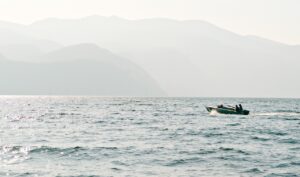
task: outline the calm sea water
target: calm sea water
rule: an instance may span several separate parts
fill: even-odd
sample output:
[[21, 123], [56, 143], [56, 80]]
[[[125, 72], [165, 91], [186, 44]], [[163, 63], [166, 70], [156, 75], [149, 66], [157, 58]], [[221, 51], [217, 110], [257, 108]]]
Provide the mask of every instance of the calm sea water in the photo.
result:
[[[0, 176], [300, 176], [300, 99], [258, 99], [216, 98], [118, 98], [84, 97], [9, 97], [1, 96], [0, 104]], [[203, 105], [215, 105], [220, 103], [229, 104], [243, 103], [244, 108], [251, 110], [251, 115], [247, 116], [221, 115], [209, 115]]]

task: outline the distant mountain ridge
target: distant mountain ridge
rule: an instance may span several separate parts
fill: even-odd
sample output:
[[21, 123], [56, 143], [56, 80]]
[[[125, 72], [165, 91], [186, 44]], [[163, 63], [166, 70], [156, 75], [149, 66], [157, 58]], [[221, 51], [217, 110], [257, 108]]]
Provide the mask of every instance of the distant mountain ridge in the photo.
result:
[[[142, 68], [171, 96], [209, 96], [272, 97], [299, 97], [300, 82], [298, 82], [300, 73], [300, 46], [292, 46], [255, 36], [245, 36], [236, 34], [204, 21], [196, 20], [176, 20], [160, 18], [152, 19], [128, 20], [116, 17], [91, 16], [79, 19], [60, 19], [52, 18], [36, 22], [30, 25], [26, 25], [12, 28], [21, 34], [31, 36], [38, 39], [46, 39], [54, 41], [63, 46], [73, 45], [83, 43], [93, 43], [128, 59]], [[40, 57], [31, 57], [35, 60]]]
[[104, 49], [102, 49], [93, 44], [80, 44], [78, 45], [65, 47], [60, 49], [38, 57], [39, 60], [35, 62], [24, 62], [8, 60], [0, 56], [0, 82], [1, 80], [0, 94], [43, 95], [89, 95], [112, 96], [164, 96], [165, 94], [150, 76], [137, 66], [124, 58], [121, 58]]

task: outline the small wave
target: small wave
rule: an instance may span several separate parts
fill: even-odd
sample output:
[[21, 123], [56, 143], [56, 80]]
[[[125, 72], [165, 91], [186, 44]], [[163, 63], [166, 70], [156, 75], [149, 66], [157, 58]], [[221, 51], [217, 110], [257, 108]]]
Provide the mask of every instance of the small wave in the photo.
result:
[[64, 155], [62, 156], [68, 155], [82, 151], [91, 151], [96, 150], [94, 151], [109, 150], [116, 150], [119, 148], [115, 147], [103, 147], [87, 148], [78, 146], [66, 148], [52, 147], [46, 146], [43, 146], [39, 147], [32, 147], [30, 151], [28, 152], [31, 154], [40, 153], [57, 154]]
[[42, 146], [40, 147], [36, 147], [29, 151], [30, 154], [39, 154], [43, 153], [48, 154], [55, 154], [63, 156], [68, 155], [70, 155], [79, 151], [87, 150], [84, 148], [80, 147], [76, 146], [76, 147], [65, 148], [51, 147], [46, 146]]
[[116, 171], [121, 171], [122, 169], [114, 167], [110, 169]]
[[57, 115], [64, 116], [69, 114], [64, 112], [59, 112], [61, 113], [57, 113], [59, 114]]
[[115, 160], [115, 161], [110, 162], [114, 164], [116, 165], [123, 166], [129, 166], [130, 164], [123, 162]]
[[192, 135], [192, 136], [196, 135], [200, 135], [202, 133], [199, 131], [191, 130], [187, 132], [186, 135]]
[[183, 115], [187, 116], [197, 116], [199, 114], [193, 113], [187, 113]]
[[186, 161], [182, 159], [178, 159], [180, 160], [174, 160], [167, 164], [165, 165], [168, 166], [175, 166], [180, 165], [186, 163]]
[[250, 169], [245, 171], [245, 173], [262, 173], [264, 172], [257, 168], [252, 168]]
[[221, 133], [207, 132], [209, 133], [204, 133], [204, 136], [207, 137], [217, 137], [222, 136], [225, 134]]
[[271, 140], [269, 138], [265, 138], [256, 136], [252, 136], [254, 137], [251, 137], [251, 139], [259, 141], [263, 141], [263, 142]]
[[297, 174], [293, 173], [271, 173], [265, 176], [266, 177], [299, 177]]
[[12, 176], [24, 177], [39, 176], [44, 176], [47, 174], [40, 174], [37, 172], [32, 173], [34, 172], [24, 172], [26, 173], [16, 174], [15, 175], [9, 174]]
[[197, 154], [204, 155], [209, 154], [213, 154], [217, 152], [216, 150], [208, 150], [200, 149], [199, 153], [198, 151]]
[[93, 123], [100, 124], [105, 123], [107, 121], [98, 120], [100, 121], [96, 121]]
[[112, 106], [123, 106], [125, 104], [121, 103], [112, 103], [108, 105]]
[[166, 166], [171, 166], [169, 167], [177, 166], [189, 163], [191, 163], [201, 162], [205, 161], [197, 157], [192, 157], [194, 158], [182, 159], [177, 159], [170, 162], [165, 165]]
[[290, 166], [290, 164], [288, 163], [279, 163], [281, 164], [277, 164], [272, 167], [274, 168], [285, 168]]
[[300, 118], [295, 117], [291, 118], [287, 117], [289, 118], [284, 118], [284, 120], [292, 121], [299, 120], [300, 120]]
[[289, 150], [296, 151], [300, 151], [300, 147], [292, 147], [294, 148], [289, 148]]
[[33, 176], [37, 176], [37, 174], [35, 173], [30, 172], [18, 173], [11, 173], [13, 172], [5, 173], [1, 173], [0, 171], [0, 176], [13, 176], [24, 177]]
[[110, 114], [114, 115], [120, 115], [122, 113], [116, 112], [114, 112]]
[[250, 155], [250, 153], [239, 149], [229, 148], [224, 147], [220, 147], [219, 150], [224, 151], [229, 151], [234, 152], [239, 154]]
[[158, 117], [162, 115], [163, 114], [157, 113], [153, 113], [153, 114], [154, 117]]
[[298, 140], [291, 138], [287, 138], [289, 139], [284, 139], [279, 141], [280, 143], [291, 144], [300, 144], [300, 140]]
[[289, 164], [296, 166], [300, 166], [300, 161], [296, 162], [292, 162]]
[[138, 104], [138, 106], [153, 106], [153, 104], [149, 103], [140, 103], [142, 104]]
[[277, 130], [278, 131], [274, 130], [267, 129], [263, 130], [258, 130], [257, 129], [258, 133], [272, 135], [280, 136], [284, 136], [288, 135], [288, 133]]
[[238, 126], [242, 124], [239, 123], [232, 123], [230, 124], [225, 125], [227, 126]]
[[235, 149], [233, 148], [220, 147], [219, 150], [226, 151], [233, 151]]

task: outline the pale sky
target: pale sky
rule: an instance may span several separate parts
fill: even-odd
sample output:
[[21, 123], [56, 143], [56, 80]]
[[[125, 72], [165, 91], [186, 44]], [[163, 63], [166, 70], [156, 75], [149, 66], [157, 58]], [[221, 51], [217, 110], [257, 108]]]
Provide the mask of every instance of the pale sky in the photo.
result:
[[137, 19], [159, 17], [164, 17], [183, 20], [186, 19], [194, 19], [205, 20], [218, 26], [240, 34], [248, 35], [256, 35], [277, 41], [283, 42], [289, 44], [300, 44], [300, 0], [0, 0], [0, 20], [20, 23], [25, 24], [29, 24], [35, 21], [50, 17], [67, 18], [80, 18], [85, 16], [94, 15], [112, 16], [113, 15], [129, 19]]

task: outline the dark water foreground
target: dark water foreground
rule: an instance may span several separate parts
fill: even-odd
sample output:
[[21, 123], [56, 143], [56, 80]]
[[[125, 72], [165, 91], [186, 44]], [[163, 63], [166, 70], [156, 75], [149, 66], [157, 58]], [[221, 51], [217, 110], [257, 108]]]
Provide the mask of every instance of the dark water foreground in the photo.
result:
[[[0, 97], [0, 176], [271, 176], [300, 176], [300, 99], [240, 99], [218, 98], [112, 98], [90, 97]], [[242, 103], [244, 107], [252, 111], [250, 116], [218, 115], [209, 115], [203, 105], [214, 105], [219, 103]]]

